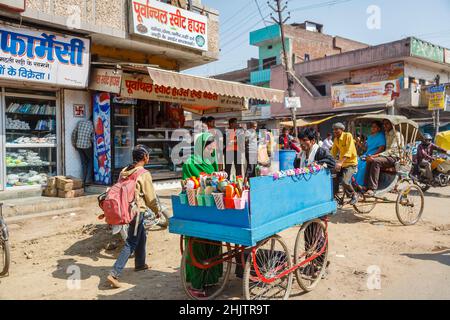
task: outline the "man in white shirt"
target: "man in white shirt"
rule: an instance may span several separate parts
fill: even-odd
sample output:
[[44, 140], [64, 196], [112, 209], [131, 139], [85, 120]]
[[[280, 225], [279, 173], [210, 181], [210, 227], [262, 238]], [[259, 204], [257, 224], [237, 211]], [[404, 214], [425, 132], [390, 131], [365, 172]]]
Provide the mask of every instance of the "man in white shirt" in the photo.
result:
[[333, 145], [333, 141], [331, 133], [328, 133], [326, 139], [323, 140], [323, 143], [321, 147], [322, 147], [328, 150], [332, 150], [331, 149]]

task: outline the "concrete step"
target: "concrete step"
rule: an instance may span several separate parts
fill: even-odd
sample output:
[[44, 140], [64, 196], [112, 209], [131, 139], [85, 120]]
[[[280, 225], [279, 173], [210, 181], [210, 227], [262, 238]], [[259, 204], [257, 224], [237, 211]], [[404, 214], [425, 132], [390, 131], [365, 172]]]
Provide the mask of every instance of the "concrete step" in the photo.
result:
[[6, 223], [11, 224], [30, 219], [46, 217], [50, 216], [54, 217], [59, 216], [69, 215], [74, 213], [76, 214], [81, 212], [85, 210], [85, 208], [80, 207], [77, 207], [73, 208], [58, 210], [54, 210], [36, 213], [15, 216], [6, 218]]
[[34, 187], [23, 188], [21, 187], [12, 189], [6, 189], [2, 191], [0, 191], [0, 202], [7, 200], [20, 198], [39, 197], [42, 193], [42, 188], [39, 186]]
[[12, 199], [3, 201], [3, 215], [7, 218], [24, 215], [33, 214], [57, 210], [70, 209], [81, 207], [86, 207], [97, 204], [97, 195], [88, 195], [83, 197], [73, 198], [64, 198], [42, 197], [34, 197], [22, 199]]

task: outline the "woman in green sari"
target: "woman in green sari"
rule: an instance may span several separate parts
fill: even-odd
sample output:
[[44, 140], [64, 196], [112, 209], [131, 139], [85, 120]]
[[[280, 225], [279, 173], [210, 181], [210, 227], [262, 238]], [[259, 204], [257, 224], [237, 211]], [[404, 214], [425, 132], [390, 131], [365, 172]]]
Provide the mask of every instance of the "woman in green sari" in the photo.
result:
[[[218, 171], [218, 167], [216, 157], [214, 136], [207, 132], [198, 136], [194, 144], [194, 154], [187, 159], [183, 165], [183, 179], [194, 177], [198, 178], [201, 173], [211, 174]], [[192, 290], [192, 294], [200, 297], [206, 295], [204, 290], [206, 286], [211, 286], [218, 283], [223, 273], [223, 265], [220, 264], [209, 269], [203, 270], [192, 266], [188, 256], [186, 266], [186, 281], [191, 284]], [[221, 246], [198, 243], [194, 243], [192, 247], [194, 255], [197, 261], [202, 261], [219, 255], [223, 252]], [[186, 237], [186, 249], [188, 239]]]

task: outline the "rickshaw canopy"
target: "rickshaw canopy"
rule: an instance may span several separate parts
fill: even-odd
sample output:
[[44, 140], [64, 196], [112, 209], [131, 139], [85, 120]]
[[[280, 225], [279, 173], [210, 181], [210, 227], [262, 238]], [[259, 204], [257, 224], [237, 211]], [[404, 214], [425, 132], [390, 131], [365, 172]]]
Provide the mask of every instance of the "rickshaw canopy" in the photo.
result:
[[361, 116], [354, 119], [356, 121], [365, 121], [363, 122], [372, 121], [380, 121], [387, 120], [391, 122], [394, 127], [397, 127], [396, 130], [400, 129], [405, 139], [406, 143], [413, 143], [418, 140], [422, 140], [422, 135], [419, 129], [419, 125], [415, 121], [411, 120], [404, 116], [397, 115], [375, 114], [369, 114], [367, 115]]
[[435, 143], [441, 148], [445, 149], [446, 150], [450, 150], [450, 131], [446, 131], [438, 134], [436, 137]]

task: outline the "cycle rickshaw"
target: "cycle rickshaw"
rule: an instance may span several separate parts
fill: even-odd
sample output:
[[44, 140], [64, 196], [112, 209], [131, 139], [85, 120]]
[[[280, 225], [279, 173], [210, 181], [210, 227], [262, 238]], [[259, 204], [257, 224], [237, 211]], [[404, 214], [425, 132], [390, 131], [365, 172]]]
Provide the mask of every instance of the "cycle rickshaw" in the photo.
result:
[[[366, 115], [355, 118], [351, 121], [349, 127], [355, 137], [358, 125], [373, 121], [381, 121], [386, 120], [390, 121], [395, 131], [400, 132], [403, 136], [405, 142], [397, 141], [397, 145], [401, 145], [400, 158], [393, 168], [385, 169], [380, 172], [379, 187], [376, 191], [374, 197], [366, 197], [363, 192], [360, 186], [353, 180], [354, 189], [359, 193], [359, 202], [353, 206], [356, 212], [362, 214], [368, 214], [375, 208], [378, 203], [388, 203], [395, 204], [396, 215], [398, 219], [403, 225], [408, 226], [416, 224], [421, 218], [424, 208], [424, 196], [420, 187], [416, 185], [410, 174], [413, 165], [412, 158], [412, 151], [415, 145], [416, 140], [421, 137], [417, 123], [402, 116], [383, 115], [379, 114], [375, 115]], [[341, 207], [347, 204], [345, 192], [339, 192], [335, 197], [339, 207]], [[388, 199], [387, 194], [396, 194], [395, 200]]]

